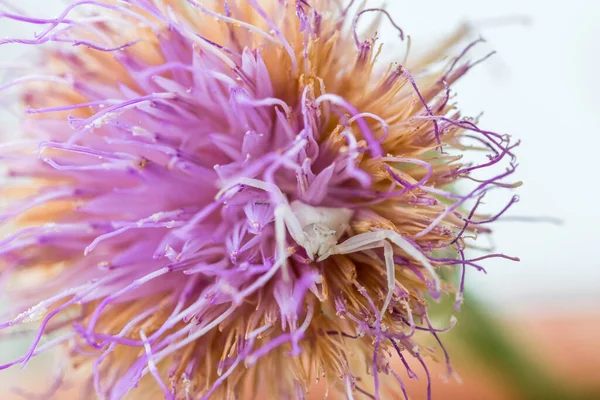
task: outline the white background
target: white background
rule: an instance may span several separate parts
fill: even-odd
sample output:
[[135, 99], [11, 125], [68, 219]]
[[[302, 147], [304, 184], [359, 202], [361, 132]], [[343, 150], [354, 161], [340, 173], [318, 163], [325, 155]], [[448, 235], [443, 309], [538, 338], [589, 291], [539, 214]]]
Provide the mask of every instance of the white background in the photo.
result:
[[[478, 22], [480, 34], [487, 40], [486, 49], [498, 51], [497, 55], [474, 70], [457, 87], [460, 104], [474, 116], [484, 110], [481, 127], [522, 138], [522, 144], [518, 151], [520, 167], [517, 177], [525, 183], [519, 190], [521, 201], [512, 209], [514, 214], [554, 216], [564, 220], [564, 226], [508, 222], [497, 225], [495, 241], [500, 251], [522, 258], [520, 264], [503, 261], [489, 262], [488, 276], [470, 272], [468, 286], [502, 308], [498, 311], [508, 313], [536, 310], [546, 313], [565, 311], [570, 313], [600, 311], [600, 230], [600, 209], [597, 205], [599, 196], [600, 102], [598, 96], [600, 89], [600, 1], [576, 0], [567, 2], [536, 0], [479, 1], [475, 0], [392, 1], [389, 9], [415, 41], [428, 43], [441, 34], [452, 31], [459, 20]], [[490, 19], [525, 16], [531, 20], [528, 26], [490, 23]]]
[[[521, 202], [514, 207], [513, 214], [556, 216], [566, 221], [563, 226], [526, 223], [506, 222], [496, 226], [495, 241], [501, 252], [521, 257], [521, 262], [494, 261], [487, 263], [488, 276], [469, 270], [468, 285], [505, 314], [538, 311], [548, 313], [560, 310], [571, 312], [596, 310], [600, 302], [600, 246], [598, 242], [600, 226], [599, 177], [600, 119], [598, 94], [600, 90], [600, 2], [592, 0], [572, 0], [568, 2], [537, 0], [435, 0], [421, 1], [389, 0], [388, 8], [395, 19], [413, 39], [414, 52], [453, 31], [463, 21], [474, 21], [487, 43], [479, 50], [497, 50], [496, 56], [470, 73], [457, 87], [460, 105], [472, 116], [484, 111], [481, 127], [504, 133], [509, 133], [523, 140], [518, 152], [520, 161], [519, 179], [526, 183], [520, 190]], [[63, 7], [60, 1], [9, 0], [8, 2], [41, 15], [55, 16]], [[26, 35], [27, 27], [0, 19], [0, 37]], [[27, 61], [15, 46], [2, 46], [0, 50], [0, 62], [14, 60]], [[530, 25], [491, 23], [489, 19], [529, 16]], [[386, 41], [398, 38], [385, 20], [380, 36]], [[0, 97], [0, 107], [5, 107], [5, 94]], [[0, 125], [6, 127], [6, 117]], [[369, 1], [373, 6], [380, 2]]]

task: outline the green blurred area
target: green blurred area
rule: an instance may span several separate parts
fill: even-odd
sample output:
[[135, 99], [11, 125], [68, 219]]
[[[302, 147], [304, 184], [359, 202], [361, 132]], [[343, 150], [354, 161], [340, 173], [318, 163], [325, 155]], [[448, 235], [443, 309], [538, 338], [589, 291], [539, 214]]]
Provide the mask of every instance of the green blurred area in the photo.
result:
[[[438, 315], [448, 315], [457, 314], [458, 324], [444, 336], [444, 342], [448, 344], [453, 358], [459, 365], [467, 359], [482, 369], [482, 373], [487, 373], [496, 377], [511, 388], [511, 392], [519, 396], [517, 400], [600, 400], [600, 391], [596, 388], [573, 387], [570, 382], [556, 375], [531, 353], [519, 343], [517, 337], [510, 334], [506, 326], [498, 321], [493, 312], [480, 300], [468, 292], [460, 311], [456, 314], [454, 307], [454, 298], [447, 298], [439, 303], [431, 302], [430, 308], [433, 316]], [[461, 359], [456, 360], [459, 354]]]

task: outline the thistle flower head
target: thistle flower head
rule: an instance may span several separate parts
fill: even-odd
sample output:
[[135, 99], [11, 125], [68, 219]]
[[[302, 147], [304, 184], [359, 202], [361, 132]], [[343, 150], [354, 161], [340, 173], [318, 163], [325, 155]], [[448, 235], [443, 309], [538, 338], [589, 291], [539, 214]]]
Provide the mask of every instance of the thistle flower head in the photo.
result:
[[[378, 61], [383, 47], [376, 35], [363, 38], [356, 25], [366, 13], [392, 19], [384, 9], [365, 9], [355, 12], [333, 0], [244, 0], [212, 1], [138, 0], [104, 1], [73, 1], [58, 18], [45, 20], [2, 11], [2, 16], [38, 26], [34, 39], [11, 38], [0, 41], [43, 47], [42, 73], [26, 75], [1, 86], [2, 91], [18, 85], [26, 108], [22, 120], [23, 140], [5, 144], [0, 151], [10, 171], [3, 195], [14, 198], [0, 217], [10, 233], [0, 243], [4, 284], [11, 289], [17, 316], [0, 326], [8, 332], [13, 326], [36, 321], [40, 326], [27, 354], [2, 368], [23, 363], [47, 348], [66, 343], [74, 364], [89, 368], [89, 381], [100, 398], [120, 399], [124, 396], [171, 399], [252, 397], [264, 389], [274, 398], [303, 398], [314, 379], [324, 379], [329, 389], [351, 398], [358, 392], [384, 399], [386, 389], [405, 392], [402, 376], [415, 377], [411, 364], [422, 365], [427, 378], [426, 360], [446, 353], [429, 318], [426, 299], [454, 293], [460, 304], [466, 268], [482, 269], [478, 262], [497, 254], [466, 260], [464, 252], [472, 240], [517, 200], [495, 215], [477, 214], [481, 198], [490, 189], [506, 188], [516, 166], [510, 137], [479, 129], [473, 119], [464, 118], [450, 101], [451, 86], [474, 65], [462, 54], [439, 67], [445, 46], [412, 63]], [[487, 152], [490, 158], [480, 164], [463, 162], [462, 153], [474, 147]], [[461, 268], [462, 278], [457, 287], [439, 277], [443, 269]], [[458, 180], [472, 184], [463, 194], [449, 190]], [[405, 372], [391, 368], [393, 358], [399, 358]], [[486, 172], [493, 166], [507, 165], [500, 174]], [[42, 344], [42, 336], [51, 334], [53, 339]]]

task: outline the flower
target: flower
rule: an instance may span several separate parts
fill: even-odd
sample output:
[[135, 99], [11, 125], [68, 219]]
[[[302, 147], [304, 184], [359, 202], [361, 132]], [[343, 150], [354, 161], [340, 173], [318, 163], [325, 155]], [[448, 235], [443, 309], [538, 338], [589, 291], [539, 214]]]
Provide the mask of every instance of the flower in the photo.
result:
[[[13, 230], [0, 244], [6, 288], [10, 288], [18, 315], [1, 326], [2, 330], [32, 321], [41, 324], [27, 354], [2, 368], [26, 362], [44, 349], [66, 343], [73, 364], [90, 366], [89, 378], [100, 398], [144, 397], [185, 398], [252, 398], [262, 389], [275, 398], [303, 398], [314, 379], [325, 379], [329, 388], [352, 398], [358, 391], [378, 400], [385, 390], [401, 390], [407, 397], [401, 376], [390, 364], [393, 357], [400, 358], [410, 379], [417, 375], [408, 363], [421, 363], [429, 380], [425, 360], [445, 351], [428, 315], [426, 300], [454, 292], [460, 305], [466, 267], [482, 268], [477, 262], [500, 253], [466, 260], [464, 252], [476, 232], [482, 233], [517, 200], [516, 196], [500, 213], [484, 216], [475, 212], [489, 189], [516, 186], [505, 182], [516, 169], [511, 138], [481, 129], [450, 104], [450, 87], [475, 64], [463, 61], [464, 53], [442, 68], [427, 60], [438, 60], [443, 52], [434, 52], [420, 62], [405, 65], [376, 62], [382, 50], [377, 36], [361, 39], [356, 25], [367, 12], [389, 17], [403, 39], [404, 35], [384, 9], [364, 9], [358, 12], [330, 0], [303, 1], [263, 0], [212, 1], [138, 0], [106, 1], [83, 0], [72, 2], [58, 18], [45, 20], [3, 11], [3, 17], [39, 26], [34, 39], [5, 39], [1, 43], [43, 46], [42, 74], [24, 75], [1, 88], [20, 85], [24, 104], [23, 140], [5, 144], [1, 151], [11, 178], [3, 192], [15, 198], [1, 217]], [[466, 163], [460, 158], [474, 143], [491, 154], [484, 163]], [[438, 276], [442, 268], [462, 267], [462, 278], [458, 288]], [[459, 180], [475, 184], [463, 195], [448, 189]], [[502, 163], [508, 167], [501, 174], [485, 172]], [[53, 338], [42, 345], [43, 335]]]

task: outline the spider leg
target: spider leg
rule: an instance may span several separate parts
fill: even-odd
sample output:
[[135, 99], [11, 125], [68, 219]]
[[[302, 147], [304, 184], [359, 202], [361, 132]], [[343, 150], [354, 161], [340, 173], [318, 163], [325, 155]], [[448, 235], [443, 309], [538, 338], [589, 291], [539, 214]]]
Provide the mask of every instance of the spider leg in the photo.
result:
[[[294, 213], [290, 206], [287, 203], [285, 206], [283, 205], [278, 206], [275, 212], [277, 214], [277, 209], [280, 209], [279, 213], [280, 213], [286, 226], [288, 231], [292, 237], [294, 241], [306, 249], [310, 253], [308, 250], [308, 246], [309, 244], [307, 240], [306, 235], [302, 228], [300, 221]], [[312, 258], [312, 254], [308, 256]]]
[[395, 231], [387, 230], [368, 232], [353, 236], [342, 243], [335, 246], [326, 254], [319, 258], [320, 261], [333, 254], [347, 254], [370, 249], [383, 247], [385, 260], [388, 283], [388, 294], [384, 303], [384, 307], [382, 313], [386, 310], [392, 297], [395, 286], [395, 266], [393, 260], [393, 247], [390, 252], [391, 245], [382, 243], [388, 240], [400, 248], [412, 258], [420, 262], [429, 273], [434, 281], [436, 291], [440, 291], [440, 281], [433, 267], [426, 257], [416, 247]]
[[276, 207], [274, 212], [275, 220], [275, 229], [276, 235], [277, 251], [278, 257], [281, 261], [283, 276], [284, 281], [289, 281], [289, 273], [287, 261], [287, 256], [285, 246], [286, 233], [285, 232], [285, 221], [284, 217], [286, 205], [281, 204]]
[[392, 299], [393, 294], [396, 287], [395, 266], [394, 260], [393, 258], [394, 254], [392, 245], [388, 241], [383, 241], [384, 255], [386, 270], [387, 278], [387, 282], [388, 292], [381, 310], [381, 316], [383, 317]]
[[387, 235], [385, 231], [374, 231], [360, 234], [352, 237], [334, 248], [332, 254], [345, 254], [383, 247], [387, 280], [387, 294], [381, 312], [382, 317], [390, 304], [396, 286], [395, 269], [395, 265], [393, 257], [394, 254], [392, 245], [387, 240]]
[[252, 178], [242, 177], [235, 180], [220, 190], [216, 197], [217, 199], [223, 196], [227, 191], [236, 186], [241, 185], [247, 186], [262, 190], [270, 194], [277, 204], [274, 212], [276, 237], [278, 257], [281, 261], [284, 280], [289, 281], [289, 274], [287, 260], [288, 255], [286, 251], [286, 227], [295, 242], [307, 249], [308, 244], [301, 226], [300, 222], [293, 212], [285, 196], [277, 186], [271, 183]]
[[278, 204], [285, 203], [287, 204], [287, 199], [281, 191], [277, 186], [271, 183], [252, 178], [245, 177], [241, 177], [234, 180], [225, 186], [219, 191], [215, 197], [217, 199], [221, 198], [225, 193], [234, 187], [240, 185], [252, 187], [262, 190], [271, 194], [274, 198]]
[[382, 247], [382, 245], [377, 243], [387, 238], [382, 231], [377, 231], [375, 232], [368, 232], [356, 235], [351, 237], [342, 243], [331, 247], [329, 251], [319, 257], [317, 261], [322, 261], [332, 255], [339, 254], [346, 254]]
[[384, 231], [375, 231], [358, 234], [351, 237], [344, 241], [344, 242], [333, 247], [329, 254], [329, 255], [336, 254], [346, 254], [360, 251], [374, 248], [383, 247], [380, 245], [373, 245], [379, 242], [386, 239], [387, 237]]
[[[277, 247], [279, 256], [287, 259], [288, 256], [285, 248], [286, 242], [286, 228], [296, 243], [306, 249], [308, 255], [313, 261], [313, 256], [309, 249], [309, 243], [307, 242], [305, 234], [298, 219], [287, 202], [277, 206], [274, 212], [275, 218], [275, 226]], [[289, 280], [289, 274], [287, 266], [287, 261], [283, 259], [283, 277], [285, 281]]]
[[416, 247], [395, 231], [389, 230], [381, 231], [385, 233], [387, 239], [388, 239], [393, 243], [400, 248], [410, 256], [421, 263], [425, 269], [429, 272], [434, 281], [436, 291], [440, 291], [440, 281], [438, 276], [433, 267], [426, 257]]

